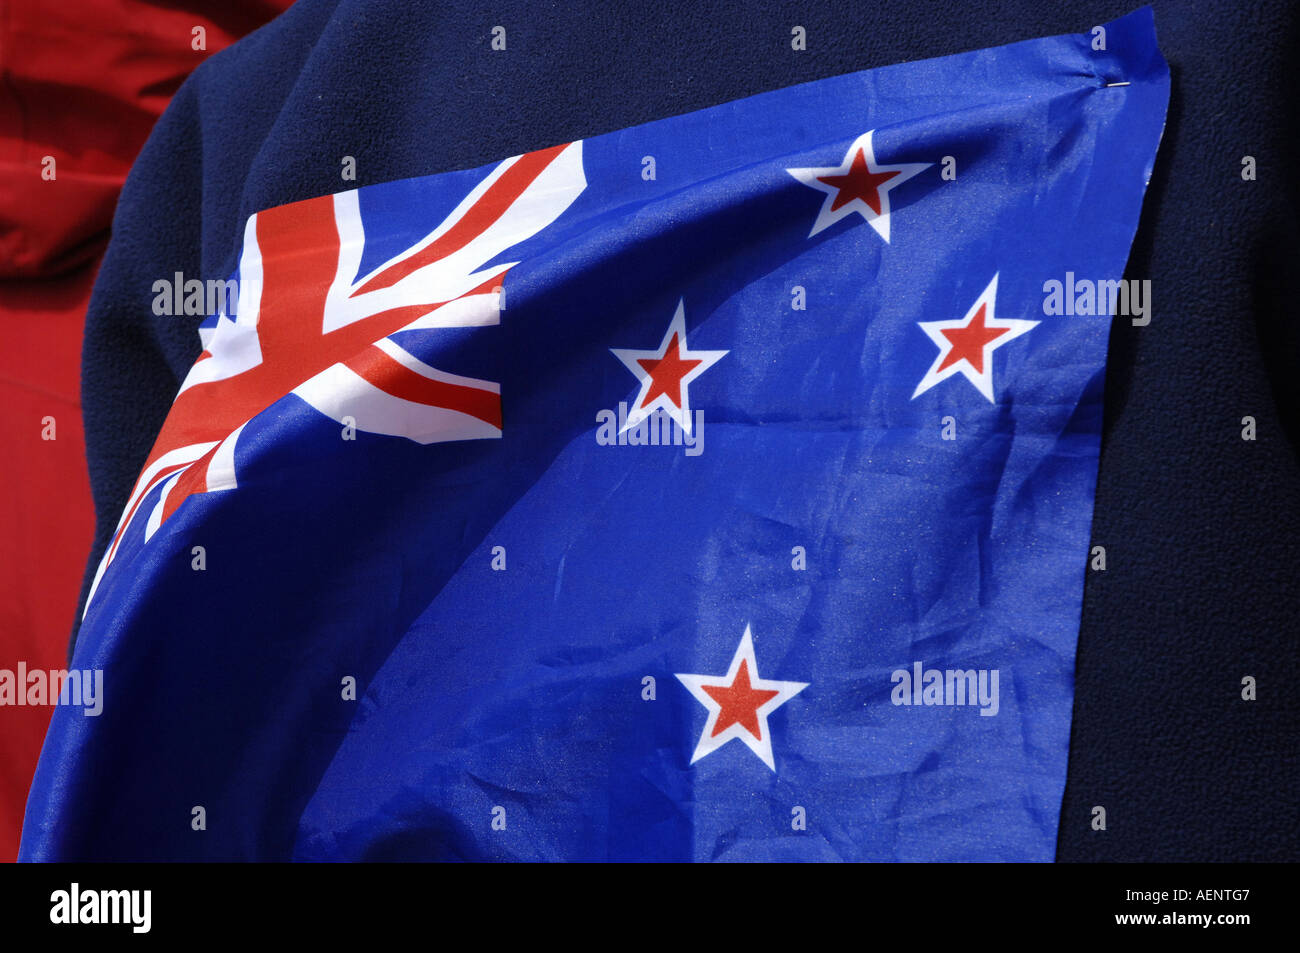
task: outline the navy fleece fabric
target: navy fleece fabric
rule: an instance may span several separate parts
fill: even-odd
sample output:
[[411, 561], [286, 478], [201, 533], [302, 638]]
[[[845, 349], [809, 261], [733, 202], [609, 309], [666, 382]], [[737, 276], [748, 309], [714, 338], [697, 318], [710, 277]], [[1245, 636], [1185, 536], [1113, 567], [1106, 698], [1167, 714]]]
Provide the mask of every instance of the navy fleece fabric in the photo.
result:
[[[1058, 847], [1058, 860], [1297, 860], [1298, 606], [1300, 602], [1300, 347], [1293, 284], [1300, 275], [1294, 147], [1300, 144], [1300, 4], [1287, 0], [1209, 3], [1154, 2], [1158, 39], [1174, 76], [1168, 123], [1126, 277], [1151, 280], [1155, 308], [1146, 328], [1117, 318], [1111, 337], [1104, 441], [1092, 538], [1106, 551], [1106, 570], [1087, 573], [1070, 762]], [[98, 527], [89, 565], [93, 573], [180, 382], [199, 353], [198, 318], [153, 316], [153, 281], [173, 275], [223, 279], [232, 272], [246, 217], [265, 208], [361, 185], [461, 168], [808, 80], [1058, 33], [1080, 32], [1129, 12], [1135, 0], [973, 0], [798, 3], [672, 0], [651, 3], [300, 0], [286, 15], [200, 66], [175, 98], [127, 179], [87, 319], [82, 400]], [[356, 182], [340, 179], [344, 156], [356, 157]], [[795, 25], [807, 30], [807, 51], [790, 49]], [[1257, 679], [1258, 700], [1240, 698], [1245, 676]], [[491, 49], [492, 27], [506, 28], [506, 50]], [[1243, 156], [1254, 156], [1257, 179], [1242, 180]], [[1256, 420], [1257, 440], [1240, 437], [1246, 415]], [[1106, 830], [1092, 829], [1095, 806], [1106, 808]]]

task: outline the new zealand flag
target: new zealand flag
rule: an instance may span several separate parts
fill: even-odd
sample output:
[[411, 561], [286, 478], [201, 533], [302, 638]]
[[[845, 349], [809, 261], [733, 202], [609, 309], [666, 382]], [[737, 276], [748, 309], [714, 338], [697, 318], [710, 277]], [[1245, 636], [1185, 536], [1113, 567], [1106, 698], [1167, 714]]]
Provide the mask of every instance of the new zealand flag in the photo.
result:
[[1111, 320], [1141, 320], [1142, 289], [1120, 280], [1163, 126], [1170, 81], [1146, 10], [1088, 32], [836, 77], [460, 171], [366, 187], [262, 211], [248, 219], [228, 295], [202, 327], [204, 349], [177, 396], [95, 578], [72, 666], [103, 671], [103, 711], [56, 710], [28, 806], [22, 856], [30, 860], [189, 859], [1052, 860], [1065, 777], [1075, 652], [1098, 457], [1107, 336]]

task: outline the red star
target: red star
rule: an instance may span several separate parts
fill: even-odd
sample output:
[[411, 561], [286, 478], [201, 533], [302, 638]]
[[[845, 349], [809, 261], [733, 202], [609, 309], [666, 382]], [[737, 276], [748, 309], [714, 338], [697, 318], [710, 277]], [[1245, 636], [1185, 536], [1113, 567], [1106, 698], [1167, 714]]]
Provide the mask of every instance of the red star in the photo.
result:
[[957, 363], [961, 360], [966, 360], [974, 369], [976, 373], [982, 374], [984, 349], [987, 344], [1008, 333], [1011, 328], [990, 328], [985, 325], [986, 308], [982, 303], [976, 313], [965, 327], [940, 329], [943, 335], [953, 346], [935, 372], [941, 371]]
[[874, 172], [869, 168], [864, 151], [858, 148], [850, 169], [846, 174], [818, 177], [819, 181], [839, 190], [831, 207], [832, 213], [853, 200], [860, 199], [866, 203], [877, 216], [882, 213], [878, 188], [899, 174], [899, 171], [881, 172]]
[[757, 710], [780, 693], [770, 690], [756, 690], [751, 687], [747, 660], [742, 660], [731, 686], [701, 686], [703, 690], [722, 707], [711, 735], [717, 736], [733, 724], [739, 724], [758, 740], [762, 740]]
[[665, 395], [677, 408], [682, 406], [680, 390], [682, 381], [694, 368], [703, 363], [701, 360], [681, 359], [679, 355], [678, 335], [674, 333], [663, 357], [655, 359], [638, 359], [637, 363], [652, 377], [652, 383], [641, 406], [648, 406], [660, 395]]

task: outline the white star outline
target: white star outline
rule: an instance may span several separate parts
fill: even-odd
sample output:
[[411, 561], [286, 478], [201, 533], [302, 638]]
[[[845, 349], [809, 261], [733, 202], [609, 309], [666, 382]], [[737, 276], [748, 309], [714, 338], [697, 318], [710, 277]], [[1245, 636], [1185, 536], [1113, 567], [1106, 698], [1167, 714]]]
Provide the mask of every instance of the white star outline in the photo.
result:
[[[686, 434], [692, 434], [692, 417], [688, 385], [729, 352], [728, 350], [691, 351], [687, 346], [684, 312], [684, 299], [679, 299], [675, 314], [657, 350], [643, 350], [610, 348], [611, 353], [621, 361], [640, 381], [640, 390], [620, 434], [626, 431], [652, 415], [658, 408], [673, 418]], [[700, 364], [685, 374], [680, 381], [681, 407], [676, 406], [667, 394], [660, 394], [647, 405], [644, 402], [653, 383], [653, 377], [640, 365], [639, 360], [662, 360], [675, 334], [678, 340], [678, 356], [680, 360], [700, 360]]]
[[[912, 395], [912, 399], [959, 372], [991, 403], [995, 403], [992, 372], [994, 351], [1037, 326], [1039, 321], [1015, 319], [996, 319], [994, 309], [998, 278], [996, 274], [962, 319], [916, 323], [939, 348], [939, 353]], [[967, 359], [962, 359], [941, 371], [937, 370], [955, 345], [942, 334], [942, 330], [968, 327], [982, 305], [986, 308], [984, 324], [987, 328], [1008, 330], [1008, 332], [983, 345], [982, 373], [977, 372]]]
[[[877, 164], [873, 147], [873, 130], [869, 130], [853, 142], [840, 166], [823, 168], [790, 168], [785, 171], [805, 185], [827, 194], [816, 220], [808, 236], [810, 238], [844, 218], [856, 212], [864, 218], [886, 243], [890, 243], [890, 191], [930, 167], [934, 163], [908, 163], [892, 165]], [[855, 198], [832, 212], [832, 206], [840, 191], [837, 187], [822, 182], [819, 178], [848, 174], [859, 149], [863, 152], [868, 170], [873, 173], [896, 172], [901, 173], [877, 187], [881, 210], [879, 216], [863, 199]]]
[[[709, 715], [690, 762], [692, 765], [732, 740], [740, 739], [774, 774], [776, 770], [772, 747], [768, 716], [811, 684], [759, 678], [750, 625], [746, 624], [743, 635], [726, 675], [720, 677], [679, 673], [675, 675], [697, 700], [708, 709]], [[704, 691], [704, 687], [729, 687], [733, 685], [742, 662], [746, 663], [752, 689], [779, 693], [757, 708], [757, 715], [761, 739], [755, 737], [739, 723], [732, 724], [715, 737], [713, 731], [722, 709], [721, 704]]]

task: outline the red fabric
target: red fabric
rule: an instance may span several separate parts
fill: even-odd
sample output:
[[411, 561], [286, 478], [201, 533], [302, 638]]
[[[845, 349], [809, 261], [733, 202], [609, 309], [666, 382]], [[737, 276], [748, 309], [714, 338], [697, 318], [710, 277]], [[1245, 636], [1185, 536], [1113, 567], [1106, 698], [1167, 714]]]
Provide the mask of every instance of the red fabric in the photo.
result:
[[[0, 325], [0, 445], [6, 452], [0, 471], [0, 669], [62, 668], [93, 526], [79, 402], [79, 372], [82, 325], [96, 269], [108, 239], [113, 210], [126, 173], [155, 122], [182, 81], [203, 59], [280, 13], [292, 0], [224, 0], [174, 3], [133, 0], [63, 0], [54, 4], [0, 0]], [[50, 707], [0, 707], [0, 862], [16, 858], [25, 800], [51, 711]], [[206, 50], [193, 49], [195, 26], [204, 28]], [[53, 157], [55, 178], [43, 179], [46, 157]], [[42, 439], [48, 417], [54, 418], [54, 440]]]

